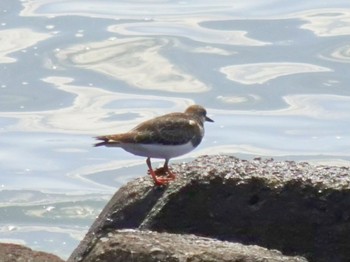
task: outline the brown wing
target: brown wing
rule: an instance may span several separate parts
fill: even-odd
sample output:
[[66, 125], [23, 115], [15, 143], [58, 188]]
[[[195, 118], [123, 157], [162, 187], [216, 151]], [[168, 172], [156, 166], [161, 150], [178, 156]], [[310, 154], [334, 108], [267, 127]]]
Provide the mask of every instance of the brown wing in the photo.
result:
[[181, 113], [174, 113], [162, 116], [146, 121], [134, 128], [131, 132], [135, 134], [136, 132], [135, 142], [147, 144], [152, 143], [166, 144], [170, 144], [174, 145], [187, 143], [192, 140], [196, 132], [200, 132], [200, 128], [195, 121], [191, 120], [188, 116]]
[[168, 144], [175, 145], [184, 144], [192, 140], [192, 142], [195, 146], [199, 144], [201, 140], [200, 136], [194, 140], [194, 133], [200, 132], [200, 128], [196, 122], [192, 120], [186, 115], [182, 113], [174, 113], [162, 116], [144, 122], [137, 126], [129, 132], [121, 134], [109, 135], [96, 137], [96, 139], [104, 141], [94, 145], [99, 146], [124, 143], [132, 143], [151, 144], [149, 143]]

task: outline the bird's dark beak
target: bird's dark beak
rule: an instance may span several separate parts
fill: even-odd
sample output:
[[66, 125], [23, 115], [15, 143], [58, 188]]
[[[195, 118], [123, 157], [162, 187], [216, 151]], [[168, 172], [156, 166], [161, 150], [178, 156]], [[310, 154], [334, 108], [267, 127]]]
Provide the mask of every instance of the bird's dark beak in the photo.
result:
[[211, 122], [215, 122], [213, 120], [206, 116], [205, 119], [205, 121]]

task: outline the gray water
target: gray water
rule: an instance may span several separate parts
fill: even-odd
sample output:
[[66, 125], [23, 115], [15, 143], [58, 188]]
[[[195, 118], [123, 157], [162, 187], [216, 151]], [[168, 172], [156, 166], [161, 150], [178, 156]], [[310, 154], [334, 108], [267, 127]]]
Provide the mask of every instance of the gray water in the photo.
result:
[[216, 123], [207, 123], [205, 139], [195, 151], [171, 162], [182, 162], [203, 154], [229, 154], [248, 159], [257, 156], [311, 162], [317, 164], [349, 165], [350, 130], [350, 4], [349, 0], [307, 1], [242, 1], [219, 1], [197, 0], [192, 1], [38, 0], [1, 0], [0, 8], [0, 241], [24, 244], [34, 249], [48, 251], [67, 258], [111, 196], [119, 187], [134, 178], [146, 174], [145, 160], [117, 149], [92, 148], [93, 136], [127, 131], [141, 121], [166, 113], [183, 110], [190, 104], [197, 103], [206, 107], [209, 115]]

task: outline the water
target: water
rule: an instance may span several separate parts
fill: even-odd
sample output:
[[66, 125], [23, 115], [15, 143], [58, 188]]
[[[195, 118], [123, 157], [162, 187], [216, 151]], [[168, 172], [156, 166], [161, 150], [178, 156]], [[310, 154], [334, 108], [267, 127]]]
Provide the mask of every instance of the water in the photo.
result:
[[142, 121], [164, 113], [183, 110], [193, 102], [204, 105], [215, 122], [206, 124], [206, 136], [200, 147], [190, 154], [172, 161], [185, 161], [202, 154], [230, 154], [249, 159], [256, 156], [342, 165], [349, 165], [350, 92], [349, 85], [350, 39], [350, 5], [349, 0], [307, 1], [167, 1], [2, 0], [0, 4], [0, 188], [0, 241], [25, 244], [35, 249], [52, 252], [64, 258], [69, 256], [95, 218], [117, 188], [134, 178], [146, 174], [145, 160], [116, 149], [92, 148], [93, 136], [125, 131]]

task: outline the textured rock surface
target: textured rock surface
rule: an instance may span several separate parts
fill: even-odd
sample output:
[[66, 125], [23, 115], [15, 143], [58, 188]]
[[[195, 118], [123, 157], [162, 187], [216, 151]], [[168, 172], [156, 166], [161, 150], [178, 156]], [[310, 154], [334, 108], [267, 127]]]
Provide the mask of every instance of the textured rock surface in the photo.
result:
[[58, 257], [54, 255], [43, 252], [38, 251], [34, 251], [29, 248], [19, 245], [15, 244], [11, 244], [1, 243], [0, 246], [0, 261], [3, 262], [63, 262], [63, 260]]
[[84, 262], [109, 261], [120, 262], [155, 262], [159, 261], [168, 262], [182, 261], [213, 262], [261, 262], [265, 261], [274, 262], [306, 262], [305, 258], [291, 257], [283, 256], [279, 251], [272, 251], [256, 246], [246, 246], [241, 244], [219, 241], [207, 238], [204, 238], [192, 235], [183, 235], [163, 233], [159, 233], [147, 231], [121, 230], [117, 230], [108, 234], [97, 242], [93, 250], [84, 260]]
[[188, 164], [172, 166], [179, 177], [167, 187], [154, 187], [152, 181], [145, 177], [132, 181], [118, 191], [96, 221], [83, 241], [71, 256], [70, 261], [78, 261], [86, 256], [93, 248], [98, 239], [117, 229], [128, 228], [137, 228], [163, 232], [186, 234], [193, 234], [246, 244], [253, 244], [272, 249], [280, 250], [283, 254], [305, 256], [311, 261], [347, 261], [350, 256], [350, 181], [349, 168], [320, 166], [315, 167], [306, 163], [284, 162], [256, 159], [252, 161], [245, 161], [229, 156], [212, 156], [199, 158]]

